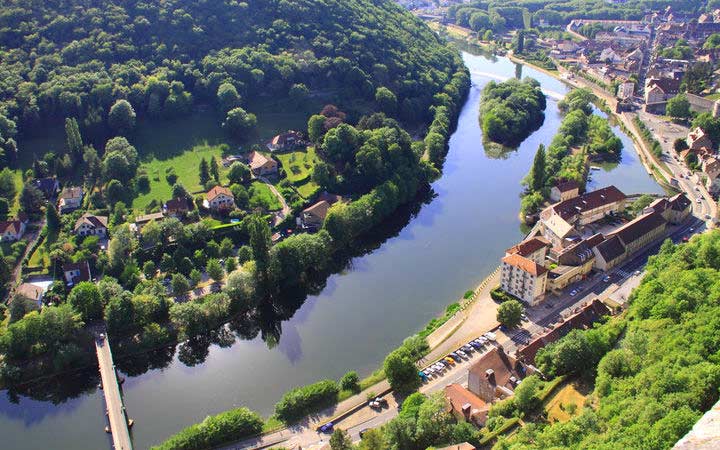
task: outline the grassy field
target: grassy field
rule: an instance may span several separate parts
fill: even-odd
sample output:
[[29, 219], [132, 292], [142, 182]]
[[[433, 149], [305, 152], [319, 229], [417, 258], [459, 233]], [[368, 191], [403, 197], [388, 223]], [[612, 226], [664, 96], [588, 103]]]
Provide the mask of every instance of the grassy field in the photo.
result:
[[265, 183], [258, 181], [254, 181], [250, 186], [248, 190], [250, 197], [249, 203], [251, 208], [262, 208], [269, 211], [276, 211], [282, 209], [282, 206], [280, 202]]
[[587, 395], [591, 391], [590, 387], [575, 381], [573, 381], [566, 384], [558, 390], [547, 402], [545, 408], [549, 422], [557, 421], [564, 422], [577, 415], [581, 412]]
[[313, 181], [309, 181], [297, 187], [298, 192], [303, 198], [307, 199], [313, 196], [320, 188], [318, 184]]
[[220, 161], [222, 157], [222, 149], [219, 145], [200, 144], [179, 155], [169, 159], [161, 160], [155, 159], [142, 163], [140, 170], [145, 170], [150, 178], [150, 191], [135, 198], [132, 207], [136, 210], [143, 210], [154, 199], [162, 202], [171, 198], [172, 187], [166, 179], [167, 171], [172, 170], [177, 176], [177, 183], [181, 184], [191, 193], [204, 191], [199, 179], [199, 166], [202, 159], [208, 160], [213, 157], [217, 158], [220, 169], [221, 182], [225, 183], [224, 170]]
[[319, 96], [313, 96], [302, 102], [299, 106], [288, 99], [282, 99], [260, 98], [251, 102], [245, 109], [257, 116], [258, 123], [257, 132], [257, 143], [265, 143], [274, 136], [288, 130], [306, 131], [307, 127], [307, 122], [309, 117], [314, 114], [318, 114], [324, 105], [328, 103], [330, 99]]
[[301, 184], [308, 180], [312, 173], [315, 164], [320, 161], [317, 155], [314, 147], [308, 147], [306, 151], [296, 151], [275, 155], [282, 164], [288, 180], [293, 183], [297, 183]]

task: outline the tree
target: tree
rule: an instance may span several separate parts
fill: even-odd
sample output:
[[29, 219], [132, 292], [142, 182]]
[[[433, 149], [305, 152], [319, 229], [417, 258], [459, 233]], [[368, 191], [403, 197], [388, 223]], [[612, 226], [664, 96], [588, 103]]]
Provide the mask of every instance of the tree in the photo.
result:
[[68, 296], [68, 303], [80, 314], [84, 321], [88, 321], [101, 318], [103, 314], [103, 302], [99, 291], [96, 285], [90, 282], [84, 281], [76, 285], [72, 290]]
[[141, 231], [141, 235], [142, 241], [145, 247], [155, 247], [163, 243], [163, 231], [161, 225], [154, 220], [152, 220], [142, 227]]
[[104, 191], [107, 202], [111, 205], [121, 201], [125, 196], [125, 189], [120, 181], [116, 179], [111, 179], [106, 186]]
[[677, 119], [687, 119], [691, 117], [690, 104], [689, 100], [685, 94], [678, 94], [678, 95], [668, 100], [666, 107], [666, 113], [670, 116]]
[[222, 111], [226, 112], [232, 109], [240, 106], [241, 102], [241, 98], [235, 86], [231, 83], [225, 82], [218, 87], [217, 96], [218, 103]]
[[689, 148], [686, 139], [682, 138], [678, 138], [674, 141], [673, 146], [674, 150], [679, 153], [680, 152], [684, 150]]
[[517, 33], [514, 48], [515, 53], [518, 54], [522, 54], [524, 50], [525, 39], [524, 30], [519, 30]]
[[540, 191], [544, 187], [545, 179], [546, 161], [545, 152], [545, 148], [543, 144], [540, 144], [536, 153], [530, 175], [530, 179], [529, 186], [532, 191]]
[[120, 135], [125, 135], [131, 131], [135, 126], [136, 116], [135, 110], [127, 100], [123, 99], [116, 101], [110, 109], [108, 116], [108, 123], [112, 130], [116, 132]]
[[171, 282], [171, 288], [174, 296], [178, 297], [186, 293], [190, 288], [189, 282], [187, 278], [181, 274], [177, 273], [172, 275]]
[[202, 158], [200, 162], [199, 169], [199, 176], [200, 184], [204, 186], [210, 179], [209, 169], [207, 161], [205, 158]]
[[59, 215], [57, 210], [54, 205], [54, 204], [49, 203], [46, 209], [46, 224], [49, 235], [55, 235], [60, 232], [61, 224], [61, 219]]
[[420, 407], [418, 411], [416, 433], [415, 439], [417, 443], [417, 448], [426, 448], [436, 444], [448, 442], [452, 434], [452, 426], [455, 421], [453, 417], [448, 410], [446, 400], [442, 393], [435, 393], [429, 397]]
[[401, 393], [408, 393], [414, 391], [420, 386], [421, 382], [418, 372], [413, 360], [405, 349], [401, 348], [390, 353], [385, 359], [383, 367], [387, 378], [392, 388]]
[[386, 114], [390, 116], [394, 115], [397, 110], [397, 98], [392, 91], [385, 87], [378, 87], [375, 93], [375, 100], [378, 105], [380, 110]]
[[360, 392], [360, 386], [359, 382], [360, 380], [357, 372], [353, 371], [348, 371], [340, 380], [340, 387], [341, 389], [353, 392]]
[[271, 239], [270, 230], [266, 222], [260, 216], [254, 215], [249, 218], [247, 227], [250, 237], [250, 245], [252, 249], [253, 257], [255, 259], [258, 271], [261, 276], [266, 277], [269, 264], [269, 251], [271, 247]]
[[182, 184], [178, 183], [176, 183], [175, 185], [174, 183], [172, 190], [172, 194], [171, 194], [173, 198], [188, 198], [189, 194], [187, 190]]
[[190, 272], [189, 276], [190, 280], [190, 284], [194, 287], [198, 285], [202, 279], [202, 275], [200, 271], [198, 269], [194, 268]]
[[254, 130], [257, 124], [257, 119], [254, 114], [246, 112], [244, 109], [237, 107], [229, 111], [223, 124], [223, 128], [229, 132], [231, 136], [237, 139], [246, 139], [250, 133]]
[[513, 328], [521, 323], [521, 317], [523, 313], [524, 309], [522, 305], [519, 301], [513, 299], [502, 303], [498, 308], [497, 313], [497, 320], [502, 324], [509, 328]]
[[152, 261], [146, 261], [143, 266], [143, 273], [146, 279], [150, 280], [155, 278], [156, 272], [157, 271], [156, 264]]
[[250, 170], [247, 165], [237, 161], [234, 161], [230, 167], [227, 176], [230, 183], [235, 184], [242, 184], [250, 180]]
[[234, 251], [234, 246], [233, 242], [230, 238], [226, 237], [221, 241], [219, 251], [219, 255], [224, 258], [228, 258], [232, 256]]
[[329, 443], [331, 450], [352, 450], [353, 448], [352, 440], [346, 431], [339, 428], [336, 428], [330, 438]]
[[324, 136], [325, 132], [324, 124], [326, 119], [326, 117], [322, 115], [312, 115], [308, 121], [308, 136], [311, 141], [317, 144], [321, 142]]
[[128, 224], [123, 224], [114, 229], [108, 245], [108, 255], [110, 268], [117, 272], [121, 272], [123, 267], [129, 264], [133, 261], [131, 254], [137, 247], [137, 239], [134, 234], [130, 229]]
[[295, 104], [299, 104], [307, 98], [309, 94], [309, 90], [305, 84], [299, 83], [292, 86], [289, 91], [289, 97]]
[[232, 256], [231, 256], [226, 259], [225, 264], [225, 271], [228, 275], [229, 274], [236, 270], [238, 266], [236, 258]]
[[0, 197], [4, 198], [8, 200], [8, 202], [12, 202], [15, 198], [17, 191], [14, 174], [9, 168], [5, 167], [0, 173]]
[[213, 258], [207, 262], [206, 271], [210, 278], [217, 282], [220, 281], [224, 278], [224, 272], [223, 268], [218, 260]]
[[537, 409], [540, 405], [540, 399], [538, 396], [538, 391], [540, 390], [542, 383], [540, 379], [535, 375], [531, 375], [522, 380], [515, 390], [515, 404], [519, 411], [524, 414], [528, 414]]
[[219, 183], [220, 181], [219, 171], [219, 167], [216, 158], [213, 156], [210, 157], [209, 168], [210, 174], [215, 181]]
[[20, 195], [19, 202], [22, 210], [31, 217], [37, 217], [41, 212], [42, 207], [45, 203], [45, 199], [41, 191], [36, 186], [31, 183], [28, 183], [24, 185]]
[[255, 294], [255, 279], [252, 273], [245, 270], [237, 270], [228, 274], [224, 291], [230, 298], [233, 305], [233, 309], [247, 310], [253, 307], [256, 299]]
[[65, 124], [66, 144], [68, 150], [77, 160], [82, 155], [84, 147], [78, 123], [75, 118], [66, 118]]

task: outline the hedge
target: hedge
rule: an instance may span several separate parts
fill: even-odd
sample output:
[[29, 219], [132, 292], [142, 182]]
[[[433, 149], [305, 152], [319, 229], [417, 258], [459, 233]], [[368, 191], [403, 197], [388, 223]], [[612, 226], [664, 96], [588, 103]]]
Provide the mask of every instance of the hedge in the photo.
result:
[[295, 388], [287, 392], [275, 406], [276, 417], [286, 423], [291, 423], [333, 404], [338, 400], [339, 388], [336, 382], [332, 380], [323, 380], [309, 385]]
[[491, 298], [495, 301], [501, 303], [511, 300], [516, 300], [521, 301], [516, 297], [507, 293], [499, 287], [495, 287], [497, 288], [492, 289], [490, 293]]
[[189, 426], [173, 436], [158, 446], [151, 447], [155, 450], [199, 450], [214, 447], [232, 441], [259, 434], [263, 428], [263, 419], [257, 414], [246, 408], [239, 408], [223, 412], [214, 416], [208, 416], [203, 422]]

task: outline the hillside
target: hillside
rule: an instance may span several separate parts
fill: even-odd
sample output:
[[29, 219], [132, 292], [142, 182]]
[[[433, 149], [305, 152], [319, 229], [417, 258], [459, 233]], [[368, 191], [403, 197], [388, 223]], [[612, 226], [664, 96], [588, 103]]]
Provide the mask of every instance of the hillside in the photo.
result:
[[138, 116], [170, 118], [189, 113], [194, 103], [217, 103], [218, 88], [228, 81], [232, 107], [246, 105], [247, 100], [259, 96], [286, 97], [292, 92], [337, 89], [343, 97], [373, 99], [379, 87], [388, 87], [397, 98], [400, 118], [406, 121], [430, 121], [429, 106], [460, 64], [456, 53], [443, 45], [420, 21], [390, 1], [350, 0], [255, 0], [251, 2], [184, 0], [163, 1], [73, 0], [42, 2], [4, 0], [0, 12], [0, 70], [4, 75], [0, 81], [0, 135], [6, 139], [44, 124], [61, 122], [66, 117], [77, 117], [84, 134], [98, 142], [108, 137], [106, 117], [115, 100], [128, 99]]

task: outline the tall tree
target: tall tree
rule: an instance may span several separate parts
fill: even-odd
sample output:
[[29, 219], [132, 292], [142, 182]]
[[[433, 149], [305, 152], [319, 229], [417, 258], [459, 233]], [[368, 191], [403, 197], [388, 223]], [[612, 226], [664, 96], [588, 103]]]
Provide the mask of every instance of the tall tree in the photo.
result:
[[61, 224], [61, 220], [57, 210], [53, 203], [49, 203], [46, 209], [46, 220], [48, 233], [52, 235], [56, 235], [60, 230]]
[[339, 428], [336, 428], [330, 438], [329, 443], [331, 450], [352, 450], [353, 448], [352, 440], [346, 431]]
[[199, 174], [200, 184], [204, 186], [210, 179], [208, 164], [206, 159], [202, 158], [200, 162], [199, 169]]
[[520, 324], [522, 315], [524, 310], [522, 304], [518, 301], [513, 299], [502, 303], [498, 308], [497, 313], [497, 321], [509, 328], [513, 328]]
[[45, 202], [43, 194], [35, 185], [29, 183], [24, 185], [20, 195], [20, 206], [25, 213], [32, 217], [38, 217]]
[[130, 132], [134, 128], [136, 119], [136, 114], [134, 109], [130, 103], [126, 100], [118, 100], [111, 108], [108, 115], [108, 123], [111, 128], [120, 135], [124, 135]]
[[215, 157], [211, 156], [209, 165], [211, 166], [209, 168], [210, 174], [215, 181], [219, 183], [220, 182], [219, 169], [218, 163]]
[[5, 167], [0, 173], [0, 197], [4, 198], [8, 200], [8, 202], [12, 202], [15, 198], [17, 191], [14, 174], [9, 168]]
[[81, 282], [74, 287], [68, 296], [68, 303], [79, 313], [85, 321], [97, 319], [101, 318], [103, 313], [103, 304], [101, 295], [96, 285], [90, 282]]
[[74, 118], [66, 118], [65, 125], [66, 141], [67, 149], [76, 161], [79, 160], [83, 152], [83, 143], [77, 120]]
[[545, 147], [541, 143], [534, 158], [532, 169], [531, 168], [529, 187], [534, 191], [540, 191], [544, 186], [546, 175], [546, 158]]
[[269, 253], [271, 245], [271, 239], [270, 230], [266, 222], [260, 216], [254, 215], [248, 219], [248, 230], [250, 237], [250, 243], [253, 253], [253, 258], [255, 259], [258, 273], [263, 280], [267, 280], [269, 261]]

